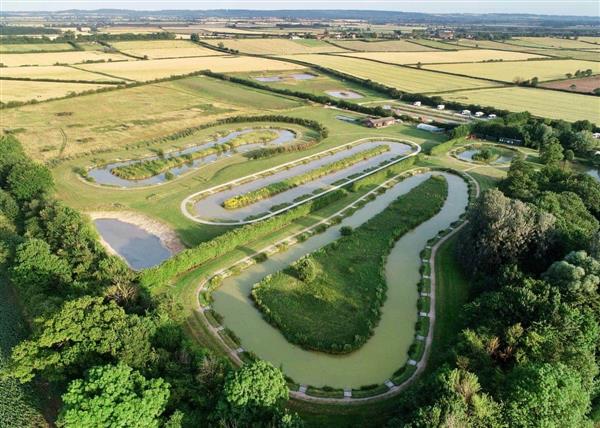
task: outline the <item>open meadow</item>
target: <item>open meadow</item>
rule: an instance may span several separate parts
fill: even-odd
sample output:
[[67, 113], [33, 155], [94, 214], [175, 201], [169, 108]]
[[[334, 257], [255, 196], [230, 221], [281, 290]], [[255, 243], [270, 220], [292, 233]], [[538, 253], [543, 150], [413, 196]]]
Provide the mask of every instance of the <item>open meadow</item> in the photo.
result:
[[307, 39], [305, 40], [294, 40], [277, 38], [257, 39], [250, 38], [246, 39], [208, 39], [205, 41], [215, 46], [223, 45], [226, 48], [238, 51], [242, 53], [272, 55], [295, 54], [305, 54], [331, 52], [344, 52], [345, 50], [324, 41]]
[[420, 63], [423, 64], [448, 63], [472, 63], [490, 61], [513, 61], [545, 58], [541, 55], [485, 49], [473, 49], [469, 50], [449, 51], [415, 52], [366, 52], [345, 54], [343, 55], [403, 65]]
[[111, 43], [111, 46], [126, 54], [138, 57], [146, 57], [150, 59], [172, 58], [179, 57], [210, 56], [223, 55], [216, 51], [200, 46], [189, 41], [179, 40], [145, 40], [141, 41], [123, 41]]
[[[50, 99], [63, 97], [72, 94], [94, 90], [105, 87], [109, 87], [109, 85], [96, 84], [92, 83], [70, 83], [54, 82], [15, 80], [8, 80], [0, 79], [0, 102], [7, 103], [12, 101], [25, 102], [33, 100], [40, 101]], [[11, 115], [6, 112], [2, 112], [2, 125], [4, 126], [9, 122], [5, 122], [6, 117]]]
[[82, 65], [81, 68], [90, 71], [104, 73], [126, 79], [138, 81], [145, 81], [192, 73], [197, 71], [208, 70], [216, 72], [237, 72], [283, 70], [299, 70], [305, 67], [281, 61], [261, 58], [234, 56], [215, 56], [213, 57], [199, 57], [151, 60], [143, 61], [131, 61], [124, 63], [103, 63]]
[[596, 124], [600, 124], [600, 98], [588, 95], [576, 94], [533, 88], [512, 87], [508, 88], [495, 88], [439, 94], [445, 99], [458, 102], [478, 104], [482, 106], [490, 106], [515, 112], [528, 111], [536, 116], [573, 121], [586, 119]]
[[600, 62], [569, 60], [539, 60], [537, 61], [497, 62], [470, 64], [448, 64], [428, 65], [424, 67], [427, 69], [462, 75], [484, 78], [508, 82], [528, 80], [536, 76], [541, 81], [564, 79], [567, 73], [575, 74], [577, 70], [586, 70], [591, 69], [593, 74], [600, 73]]
[[[238, 113], [274, 110], [302, 105], [297, 101], [275, 96], [262, 91], [237, 87], [232, 84], [204, 77], [196, 77], [61, 100], [35, 105], [30, 105], [2, 111], [3, 125], [18, 129], [18, 137], [23, 143], [28, 154], [36, 159], [45, 160], [78, 155], [91, 152], [111, 150], [131, 143], [160, 137], [185, 128], [216, 120], [221, 117]], [[63, 85], [65, 91], [90, 85], [10, 81], [0, 80], [1, 85], [21, 85], [21, 94], [30, 95], [22, 90], [25, 85], [38, 84], [43, 87], [59, 89]]]
[[368, 79], [406, 92], [430, 93], [448, 90], [470, 89], [493, 86], [497, 84], [486, 81], [465, 77], [445, 75], [433, 72], [373, 62], [368, 60], [334, 55], [298, 55], [289, 58], [301, 61], [326, 67], [364, 79]]

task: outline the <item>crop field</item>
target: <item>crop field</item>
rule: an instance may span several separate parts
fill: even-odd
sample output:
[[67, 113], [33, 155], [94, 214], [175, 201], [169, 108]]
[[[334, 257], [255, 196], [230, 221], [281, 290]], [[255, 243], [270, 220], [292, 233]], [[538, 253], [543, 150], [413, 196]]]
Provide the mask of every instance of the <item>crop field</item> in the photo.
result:
[[329, 52], [343, 52], [346, 50], [323, 41], [315, 40], [294, 40], [273, 38], [267, 39], [215, 39], [207, 40], [208, 43], [217, 46], [222, 43], [227, 48], [237, 50], [242, 53], [279, 55], [288, 54], [305, 54]]
[[[15, 80], [4, 80], [0, 79], [0, 102], [5, 103], [12, 101], [16, 101], [21, 102], [34, 100], [39, 101], [55, 98], [63, 97], [72, 93], [79, 93], [108, 86], [106, 85], [89, 83], [71, 83]], [[7, 112], [2, 112], [3, 122]]]
[[36, 43], [14, 44], [4, 44], [0, 43], [0, 53], [12, 53], [35, 52], [48, 52], [67, 51], [74, 50], [73, 46], [67, 43]]
[[470, 49], [467, 47], [453, 46], [445, 42], [440, 41], [436, 40], [426, 39], [414, 39], [413, 42], [423, 46], [430, 47], [435, 49], [444, 50], [453, 50]]
[[111, 45], [120, 51], [133, 56], [142, 57], [147, 57], [150, 59], [155, 59], [181, 57], [207, 56], [222, 55], [222, 53], [203, 47], [188, 41], [180, 40], [152, 40], [150, 41], [125, 41], [112, 43]]
[[444, 99], [466, 103], [472, 103], [484, 106], [490, 106], [515, 112], [528, 111], [534, 115], [569, 121], [574, 121], [586, 119], [600, 125], [600, 98], [581, 94], [574, 94], [533, 88], [511, 87], [509, 88], [496, 88], [440, 94]]
[[595, 47], [583, 41], [568, 39], [545, 37], [519, 37], [506, 41], [509, 43], [524, 46], [528, 46], [548, 48], [571, 49], [586, 49]]
[[565, 78], [566, 73], [574, 74], [578, 70], [584, 70], [591, 69], [594, 74], [600, 73], [600, 63], [588, 61], [564, 60], [541, 60], [538, 61], [500, 62], [472, 64], [457, 64], [429, 65], [424, 68], [428, 69], [447, 72], [456, 74], [473, 76], [509, 82], [520, 80], [526, 80], [536, 77], [541, 81], [561, 79]]
[[144, 81], [185, 74], [208, 69], [215, 72], [237, 72], [283, 70], [298, 70], [304, 67], [281, 61], [267, 59], [232, 56], [216, 56], [214, 57], [203, 57], [164, 59], [141, 61], [131, 61], [124, 63], [103, 63], [82, 65], [81, 68], [91, 71], [104, 73], [131, 80]]
[[368, 60], [343, 56], [321, 55], [299, 55], [291, 58], [326, 67], [364, 79], [369, 79], [408, 92], [429, 93], [449, 90], [469, 89], [496, 86], [492, 82], [465, 77], [453, 76], [392, 65], [377, 63]]
[[600, 76], [592, 76], [590, 77], [581, 78], [575, 79], [570, 79], [564, 80], [545, 83], [539, 86], [548, 88], [568, 90], [575, 92], [582, 93], [593, 93], [594, 90], [600, 88]]
[[10, 54], [4, 54], [0, 55], [0, 63], [7, 67], [30, 65], [45, 65], [66, 64], [71, 64], [84, 63], [88, 61], [120, 61], [132, 59], [117, 53], [108, 53], [97, 51], [74, 51], [72, 52], [34, 53]]
[[435, 48], [425, 46], [403, 40], [366, 41], [362, 40], [342, 40], [333, 42], [337, 45], [350, 50], [360, 51], [377, 52], [395, 51], [402, 52], [412, 52], [435, 51]]
[[118, 79], [66, 66], [33, 66], [27, 67], [4, 67], [0, 68], [0, 78], [4, 77], [36, 79], [76, 80], [89, 81], [95, 82], [100, 81], [121, 81]]
[[511, 61], [525, 60], [535, 58], [545, 58], [540, 55], [517, 52], [513, 52], [484, 49], [468, 49], [470, 50], [450, 51], [414, 52], [367, 52], [344, 54], [346, 56], [356, 57], [403, 65], [420, 63], [423, 64], [448, 63], [470, 63], [494, 60]]
[[[124, 145], [165, 135], [181, 129], [213, 121], [223, 116], [250, 111], [273, 110], [300, 106], [299, 102], [257, 90], [240, 87], [221, 81], [203, 77], [197, 77], [137, 87], [10, 109], [2, 112], [3, 126], [21, 130], [18, 135], [29, 155], [36, 159], [47, 160], [62, 156], [71, 156], [101, 150], [115, 149]], [[84, 87], [89, 90], [93, 85], [14, 81], [1, 81], [3, 95], [6, 87], [16, 89], [6, 91], [11, 95], [39, 93], [46, 87], [54, 90], [52, 97], [63, 95], [70, 90]], [[64, 88], [62, 93], [57, 93], [58, 88]]]

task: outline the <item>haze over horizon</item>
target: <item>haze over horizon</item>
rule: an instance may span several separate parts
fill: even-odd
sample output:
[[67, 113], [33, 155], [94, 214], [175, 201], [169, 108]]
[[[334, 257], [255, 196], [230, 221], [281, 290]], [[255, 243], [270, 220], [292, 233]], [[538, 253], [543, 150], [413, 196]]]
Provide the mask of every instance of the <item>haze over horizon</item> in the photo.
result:
[[270, 10], [336, 10], [378, 10], [402, 12], [414, 12], [446, 14], [451, 13], [513, 13], [548, 15], [583, 16], [600, 16], [600, 2], [593, 0], [555, 1], [541, 0], [537, 1], [497, 0], [467, 1], [437, 0], [405, 1], [375, 1], [369, 2], [354, 0], [331, 0], [326, 2], [313, 0], [255, 1], [250, 0], [222, 1], [194, 1], [178, 0], [174, 1], [156, 0], [131, 0], [127, 1], [109, 0], [102, 1], [90, 0], [66, 0], [51, 2], [43, 0], [4, 0], [0, 9], [3, 12], [30, 11], [59, 11], [73, 9], [87, 10], [106, 9], [141, 10], [155, 11], [160, 10], [204, 10], [227, 9]]

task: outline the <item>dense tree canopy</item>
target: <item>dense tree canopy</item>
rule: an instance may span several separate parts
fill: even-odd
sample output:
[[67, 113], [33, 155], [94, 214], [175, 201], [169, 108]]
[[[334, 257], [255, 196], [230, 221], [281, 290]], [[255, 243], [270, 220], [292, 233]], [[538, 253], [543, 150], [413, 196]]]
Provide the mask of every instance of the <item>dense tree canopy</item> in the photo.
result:
[[459, 258], [465, 268], [471, 272], [489, 273], [494, 271], [503, 264], [528, 263], [534, 260], [540, 260], [547, 250], [554, 225], [556, 219], [551, 215], [537, 210], [534, 206], [505, 197], [499, 190], [489, 190], [484, 193], [470, 213], [468, 225], [464, 229], [458, 246]]
[[76, 379], [69, 384], [67, 391], [62, 397], [64, 405], [60, 414], [58, 424], [67, 428], [124, 427], [132, 427], [147, 428], [158, 427], [162, 424], [160, 417], [164, 411], [169, 397], [169, 385], [159, 378], [153, 379], [147, 379], [138, 372], [123, 364], [93, 367], [89, 370], [84, 379]]
[[20, 343], [13, 351], [12, 375], [24, 382], [31, 380], [34, 375], [40, 373], [49, 378], [59, 379], [64, 377], [66, 371], [80, 371], [91, 363], [97, 363], [107, 360], [118, 360], [136, 368], [143, 367], [154, 358], [150, 340], [154, 330], [151, 321], [134, 315], [127, 315], [123, 309], [113, 302], [105, 303], [102, 298], [84, 297], [65, 303], [61, 310], [44, 322], [38, 333], [28, 340]]

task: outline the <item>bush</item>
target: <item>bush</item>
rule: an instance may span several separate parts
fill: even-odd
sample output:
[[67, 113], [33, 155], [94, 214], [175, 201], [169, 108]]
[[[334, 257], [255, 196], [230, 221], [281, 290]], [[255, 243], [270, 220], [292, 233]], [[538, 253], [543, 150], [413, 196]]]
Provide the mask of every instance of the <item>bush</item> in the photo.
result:
[[350, 236], [353, 232], [353, 228], [349, 226], [343, 226], [342, 228], [341, 226], [340, 232], [342, 236]]
[[315, 265], [313, 261], [309, 257], [305, 257], [297, 261], [294, 265], [294, 269], [297, 276], [301, 281], [306, 282], [311, 282], [316, 276], [317, 270]]

